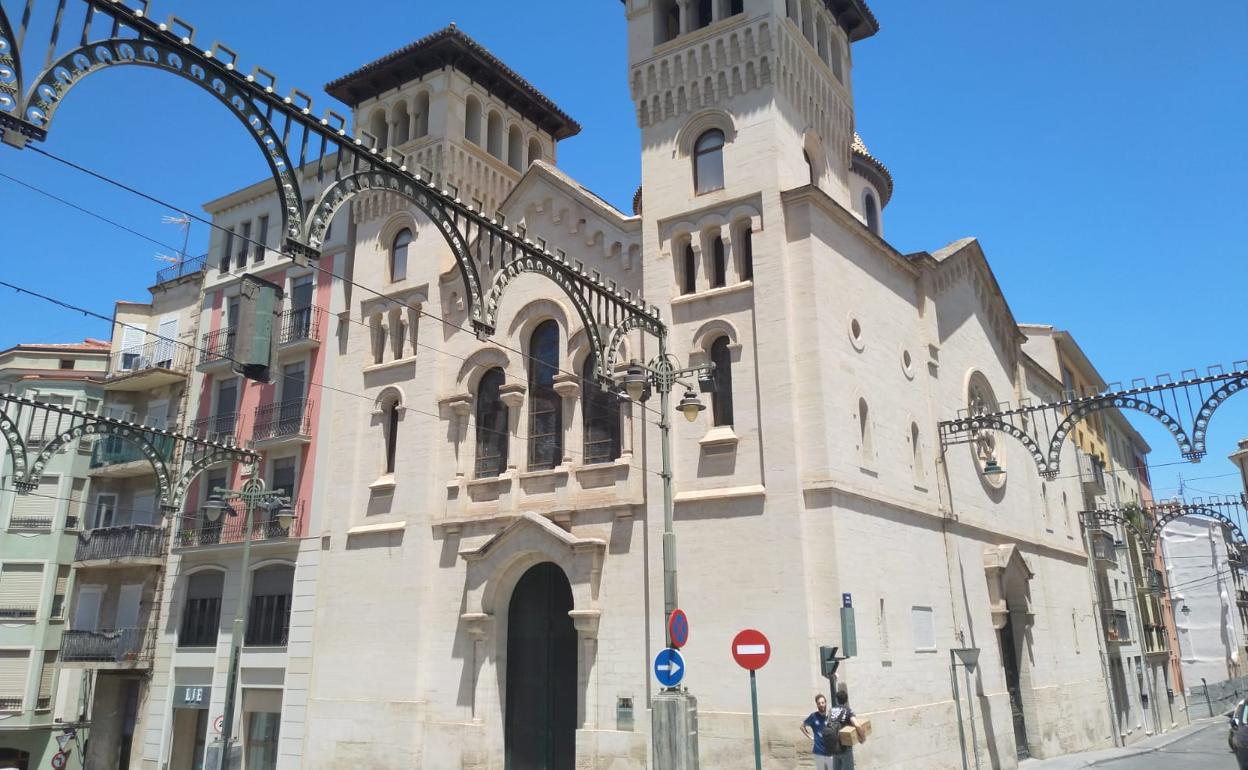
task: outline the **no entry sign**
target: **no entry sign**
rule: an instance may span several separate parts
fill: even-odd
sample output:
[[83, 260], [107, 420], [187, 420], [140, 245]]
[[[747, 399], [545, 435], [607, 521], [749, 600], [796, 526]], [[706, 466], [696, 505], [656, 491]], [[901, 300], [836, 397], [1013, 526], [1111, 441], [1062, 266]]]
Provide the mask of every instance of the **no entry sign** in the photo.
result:
[[681, 648], [688, 642], [689, 628], [689, 623], [686, 614], [681, 609], [674, 609], [670, 616], [668, 623], [668, 627], [670, 646], [677, 649]]
[[732, 643], [732, 653], [735, 661], [743, 668], [752, 671], [762, 668], [768, 661], [771, 653], [769, 641], [762, 632], [752, 629], [747, 629], [738, 633]]

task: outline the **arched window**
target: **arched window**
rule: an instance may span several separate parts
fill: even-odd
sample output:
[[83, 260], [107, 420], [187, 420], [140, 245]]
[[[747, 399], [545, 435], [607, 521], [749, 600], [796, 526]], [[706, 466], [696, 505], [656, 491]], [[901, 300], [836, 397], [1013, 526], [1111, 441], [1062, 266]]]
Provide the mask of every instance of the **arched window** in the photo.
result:
[[395, 236], [390, 253], [390, 280], [394, 282], [406, 279], [409, 246], [413, 239], [411, 229], [404, 228]]
[[860, 448], [864, 461], [873, 457], [871, 422], [868, 404], [864, 399], [860, 398], [858, 402], [858, 414], [860, 433]]
[[595, 375], [596, 355], [591, 353], [586, 360], [582, 372], [584, 449], [583, 460], [585, 464], [609, 462], [619, 458], [621, 449], [620, 432], [621, 427], [619, 398], [610, 390], [602, 390]]
[[655, 31], [654, 44], [658, 45], [676, 38], [680, 33], [680, 12], [678, 3], [674, 0], [658, 0], [655, 12]]
[[429, 131], [429, 121], [430, 99], [428, 92], [422, 92], [417, 95], [414, 103], [415, 121], [415, 130], [413, 138], [420, 138], [426, 136]]
[[814, 45], [815, 41], [815, 12], [814, 8], [809, 0], [803, 0], [802, 5], [802, 32], [808, 42]]
[[828, 28], [825, 20], [822, 16], [817, 19], [816, 30], [816, 46], [819, 57], [825, 64], [830, 66], [830, 62], [828, 50]]
[[503, 159], [503, 123], [502, 116], [496, 111], [491, 111], [488, 116], [487, 121], [487, 150], [490, 154], [499, 159]]
[[738, 245], [736, 249], [739, 256], [739, 274], [742, 280], [752, 280], [754, 271], [753, 262], [751, 225], [747, 222], [742, 228], [737, 238]]
[[685, 245], [683, 256], [683, 261], [681, 275], [681, 294], [692, 294], [696, 292], [696, 255], [691, 242]]
[[397, 445], [401, 405], [397, 398], [386, 405], [383, 410], [385, 449], [385, 474], [391, 474], [395, 473], [397, 462]]
[[711, 360], [714, 365], [714, 391], [712, 395], [712, 413], [714, 426], [730, 426], [734, 425], [733, 405], [730, 340], [727, 336], [721, 336], [712, 343], [710, 354]]
[[729, 5], [729, 15], [736, 15], [744, 12], [744, 0], [730, 0]]
[[530, 338], [529, 355], [529, 470], [549, 469], [558, 465], [562, 458], [562, 404], [553, 382], [559, 366], [559, 326], [554, 320], [547, 320], [538, 325]]
[[522, 133], [518, 126], [513, 126], [509, 129], [508, 136], [508, 141], [507, 162], [514, 169], [518, 171], [523, 171], [525, 167], [523, 151], [524, 151], [524, 146]]
[[478, 385], [476, 400], [476, 454], [475, 469], [477, 477], [496, 477], [504, 471], [507, 463], [509, 436], [508, 407], [501, 401], [500, 388], [504, 382], [504, 370], [496, 367], [485, 372]]
[[836, 32], [834, 28], [830, 33], [828, 40], [830, 65], [834, 75], [838, 81], [844, 83], [843, 66], [844, 52]]
[[407, 104], [406, 102], [399, 102], [395, 107], [393, 114], [393, 145], [398, 146], [406, 143], [410, 138], [410, 130], [411, 122]]
[[224, 579], [224, 573], [216, 570], [196, 572], [188, 578], [186, 594], [178, 636], [178, 647], [208, 647], [216, 645], [220, 622], [220, 613]]
[[700, 29], [709, 25], [712, 21], [713, 17], [712, 10], [713, 0], [696, 0], [696, 13], [697, 17], [693, 25], [693, 29]]
[[543, 159], [543, 153], [540, 140], [535, 137], [528, 142], [528, 165]]
[[294, 567], [287, 565], [274, 565], [255, 570], [252, 576], [252, 586], [245, 640], [246, 646], [284, 646], [288, 643], [291, 603], [293, 588]]
[[694, 147], [694, 182], [696, 194], [700, 194], [722, 189], [724, 185], [723, 151], [725, 142], [723, 131], [716, 129], [710, 129], [699, 136]]
[[480, 102], [475, 96], [469, 95], [466, 100], [465, 127], [465, 137], [468, 141], [480, 146], [482, 143], [481, 136], [482, 110]]
[[797, 9], [797, 0], [786, 0], [786, 14], [788, 18], [793, 20], [796, 24], [798, 20]]
[[381, 150], [387, 148], [387, 122], [384, 110], [379, 109], [373, 113], [370, 122], [368, 131], [375, 137], [377, 150]]
[[726, 260], [724, 243], [721, 237], [717, 236], [713, 239], [712, 248], [712, 265], [711, 288], [719, 288], [726, 285]]
[[920, 432], [917, 423], [912, 423], [910, 427], [910, 433], [914, 479], [916, 484], [921, 484], [925, 477], [925, 470], [923, 464], [923, 458]]
[[808, 180], [811, 185], [817, 185], [818, 181], [815, 166], [809, 153], [807, 150], [803, 150], [803, 157], [808, 169]]
[[879, 234], [879, 215], [876, 200], [874, 196], [871, 192], [866, 192], [864, 199], [864, 214], [868, 228], [874, 233]]

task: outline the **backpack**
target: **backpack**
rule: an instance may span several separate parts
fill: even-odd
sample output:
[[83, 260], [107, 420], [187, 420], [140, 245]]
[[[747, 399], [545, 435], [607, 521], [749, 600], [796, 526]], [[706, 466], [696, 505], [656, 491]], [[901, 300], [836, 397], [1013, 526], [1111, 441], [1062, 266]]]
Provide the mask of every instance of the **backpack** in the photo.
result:
[[846, 752], [846, 747], [841, 743], [840, 730], [849, 724], [849, 712], [847, 708], [839, 706], [829, 708], [826, 722], [823, 731], [823, 744], [830, 755], [838, 755]]

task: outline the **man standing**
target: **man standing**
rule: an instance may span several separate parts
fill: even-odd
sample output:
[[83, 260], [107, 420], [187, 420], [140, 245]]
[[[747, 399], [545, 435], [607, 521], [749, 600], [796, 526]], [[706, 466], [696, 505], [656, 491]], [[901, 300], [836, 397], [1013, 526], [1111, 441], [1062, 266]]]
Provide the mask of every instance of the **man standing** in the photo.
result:
[[810, 714], [801, 725], [802, 732], [808, 739], [812, 739], [812, 753], [815, 757], [815, 770], [852, 770], [852, 750], [839, 742], [839, 731], [843, 726], [851, 725], [856, 729], [860, 743], [866, 739], [865, 732], [848, 705], [848, 698], [846, 690], [839, 690], [836, 695], [838, 705], [829, 711], [826, 697], [820, 694], [815, 697], [816, 711]]

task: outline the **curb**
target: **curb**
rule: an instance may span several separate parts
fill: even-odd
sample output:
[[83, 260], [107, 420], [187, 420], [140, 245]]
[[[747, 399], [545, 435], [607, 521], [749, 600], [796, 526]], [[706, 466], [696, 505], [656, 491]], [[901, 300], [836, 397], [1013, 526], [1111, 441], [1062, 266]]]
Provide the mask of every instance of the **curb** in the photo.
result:
[[1156, 752], [1198, 733], [1211, 726], [1215, 725], [1221, 717], [1207, 717], [1198, 720], [1194, 720], [1191, 725], [1168, 734], [1164, 740], [1159, 740], [1156, 744], [1145, 747], [1133, 748], [1129, 747], [1122, 749], [1122, 754], [1112, 757], [1106, 757], [1092, 761], [1082, 767], [1088, 768]]

